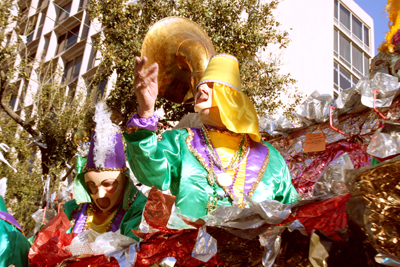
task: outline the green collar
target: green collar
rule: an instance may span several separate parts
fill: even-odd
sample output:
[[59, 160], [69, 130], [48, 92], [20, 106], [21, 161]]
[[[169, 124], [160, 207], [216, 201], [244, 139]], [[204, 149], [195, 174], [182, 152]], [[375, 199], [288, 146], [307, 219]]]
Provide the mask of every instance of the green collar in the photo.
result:
[[[74, 181], [75, 200], [78, 205], [85, 203], [90, 203], [93, 201], [92, 200], [88, 192], [88, 191], [84, 178], [84, 173], [86, 172], [82, 172], [77, 175]], [[129, 170], [125, 172], [127, 179], [127, 183], [124, 190], [123, 207], [121, 207], [125, 210], [127, 210], [132, 203], [133, 202], [138, 190], [130, 178], [129, 174]]]

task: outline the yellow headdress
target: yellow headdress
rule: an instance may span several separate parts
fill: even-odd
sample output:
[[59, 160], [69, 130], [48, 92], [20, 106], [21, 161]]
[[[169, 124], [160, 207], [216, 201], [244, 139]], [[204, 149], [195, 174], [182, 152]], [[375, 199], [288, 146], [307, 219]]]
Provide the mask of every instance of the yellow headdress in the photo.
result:
[[226, 128], [232, 132], [249, 134], [250, 138], [256, 142], [260, 142], [261, 138], [258, 128], [258, 118], [254, 106], [246, 95], [241, 91], [241, 87], [238, 60], [233, 56], [226, 54], [219, 54], [212, 57], [197, 87], [204, 83], [213, 82], [213, 92], [212, 96], [213, 106], [218, 106], [220, 113], [221, 119]]
[[400, 0], [388, 0], [388, 3], [386, 7], [386, 10], [389, 16], [389, 27], [390, 29], [385, 37], [386, 41], [382, 43], [378, 50], [381, 51], [385, 51], [394, 52], [396, 46], [392, 44], [392, 39], [393, 37], [400, 28]]

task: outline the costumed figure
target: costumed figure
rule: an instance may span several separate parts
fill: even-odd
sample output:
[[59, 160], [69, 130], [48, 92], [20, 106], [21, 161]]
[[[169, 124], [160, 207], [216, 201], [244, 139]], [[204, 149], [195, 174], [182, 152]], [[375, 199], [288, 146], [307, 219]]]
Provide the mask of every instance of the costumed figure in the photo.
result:
[[3, 198], [0, 194], [0, 267], [17, 266], [28, 266], [28, 255], [30, 244], [28, 240], [24, 235], [23, 231], [21, 227], [12, 215], [8, 213]]
[[96, 123], [96, 129], [91, 133], [90, 146], [86, 166], [77, 176], [74, 181], [75, 198], [65, 204], [65, 212], [69, 219], [74, 221], [74, 225], [71, 229], [72, 232], [79, 233], [90, 228], [98, 233], [102, 233], [110, 231], [115, 232], [120, 229], [122, 234], [137, 239], [133, 234], [131, 229], [137, 229], [140, 223], [143, 209], [147, 199], [135, 186], [129, 176], [129, 171], [125, 163], [125, 156], [120, 127], [116, 125], [112, 119], [112, 114], [104, 103], [100, 103], [96, 106], [96, 110], [93, 118]]
[[278, 151], [269, 144], [262, 141], [258, 129], [258, 119], [254, 106], [241, 90], [238, 59], [230, 55], [220, 54], [212, 57], [196, 89], [195, 100], [195, 109], [198, 113], [203, 124], [200, 128], [192, 128], [171, 130], [164, 133], [161, 141], [157, 141], [156, 130], [158, 118], [154, 111], [154, 105], [157, 95], [157, 84], [158, 66], [156, 62], [146, 69], [147, 58], [136, 58], [135, 79], [135, 89], [139, 104], [138, 112], [127, 123], [128, 133], [124, 134], [127, 145], [128, 161], [137, 179], [144, 184], [162, 190], [170, 189], [171, 193], [176, 196], [175, 203], [182, 214], [197, 218], [204, 216], [221, 205], [232, 205], [233, 201], [242, 204], [244, 198], [243, 193], [259, 203], [265, 200], [276, 200], [286, 204], [297, 202], [299, 197], [291, 182], [291, 176], [285, 161]]

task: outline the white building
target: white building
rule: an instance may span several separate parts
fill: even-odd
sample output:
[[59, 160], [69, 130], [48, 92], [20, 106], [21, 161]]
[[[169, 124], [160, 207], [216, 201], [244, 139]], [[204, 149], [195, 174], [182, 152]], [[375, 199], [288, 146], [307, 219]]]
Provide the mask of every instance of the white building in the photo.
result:
[[[78, 90], [87, 91], [91, 90], [91, 80], [96, 72], [99, 61], [96, 58], [98, 53], [94, 48], [94, 41], [99, 38], [102, 30], [101, 25], [95, 21], [90, 21], [86, 8], [89, 0], [27, 0], [15, 2], [18, 3], [19, 14], [23, 17], [23, 21], [19, 25], [19, 30], [13, 29], [8, 32], [7, 41], [9, 42], [18, 38], [26, 38], [26, 45], [20, 49], [21, 57], [26, 56], [33, 62], [45, 61], [44, 65], [51, 64], [61, 72], [62, 76], [62, 81], [66, 82], [66, 94], [74, 95]], [[39, 83], [44, 79], [38, 76], [36, 70], [39, 64], [35, 63], [28, 83], [25, 79], [18, 79], [18, 91], [15, 91], [10, 103], [15, 112], [21, 110], [21, 105], [28, 106], [32, 106], [33, 96], [36, 92]], [[112, 82], [107, 80], [102, 82], [94, 89], [98, 90], [98, 94], [103, 94], [108, 83], [111, 86]]]
[[[352, 0], [283, 0], [278, 6], [276, 13], [277, 21], [281, 23], [281, 29], [288, 31], [290, 42], [288, 48], [278, 53], [283, 64], [281, 69], [282, 73], [291, 73], [292, 77], [297, 80], [296, 88], [308, 95], [317, 90], [321, 93], [332, 94], [341, 88], [345, 89], [354, 85], [361, 77], [368, 75], [369, 63], [375, 52], [374, 41], [374, 24], [372, 18]], [[271, 52], [279, 51], [275, 49]]]

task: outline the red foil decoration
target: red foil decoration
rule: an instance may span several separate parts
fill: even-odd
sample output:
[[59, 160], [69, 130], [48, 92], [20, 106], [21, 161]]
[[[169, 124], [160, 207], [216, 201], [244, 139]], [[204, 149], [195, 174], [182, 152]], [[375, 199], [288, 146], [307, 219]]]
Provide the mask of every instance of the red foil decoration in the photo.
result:
[[289, 223], [297, 219], [303, 224], [308, 234], [310, 235], [314, 229], [323, 231], [328, 237], [338, 240], [343, 240], [340, 236], [336, 234], [335, 230], [338, 230], [347, 226], [348, 224], [348, 219], [346, 211], [346, 203], [350, 198], [352, 194], [344, 194], [332, 198], [307, 204], [299, 207], [295, 208], [289, 218], [285, 220], [282, 224]]
[[45, 225], [38, 235], [29, 251], [28, 257], [29, 259], [29, 263], [31, 267], [45, 267], [55, 266], [63, 260], [72, 256], [71, 252], [65, 250], [65, 247], [70, 245], [71, 241], [77, 234], [73, 233], [65, 234], [67, 230], [72, 226], [64, 212], [60, 212], [58, 215], [53, 218], [50, 222]]
[[87, 266], [94, 267], [118, 267], [120, 266], [117, 260], [113, 257], [108, 257], [104, 255], [93, 255], [95, 256], [80, 257], [72, 258], [64, 261], [60, 266], [61, 267], [89, 267]]
[[[153, 187], [149, 193], [148, 199], [143, 214], [149, 226], [159, 231], [148, 233], [142, 233], [133, 229], [133, 233], [143, 239], [140, 243], [140, 251], [138, 251], [135, 267], [151, 266], [160, 262], [167, 257], [174, 257], [177, 261], [175, 266], [185, 266], [189, 267], [206, 266], [215, 266], [223, 264], [216, 255], [206, 263], [192, 257], [192, 252], [195, 245], [198, 233], [198, 229], [183, 229], [185, 230], [170, 229], [166, 227], [170, 216], [175, 197], [170, 195], [165, 195]], [[198, 225], [200, 227], [201, 223], [197, 222], [187, 222], [194, 226]]]

